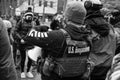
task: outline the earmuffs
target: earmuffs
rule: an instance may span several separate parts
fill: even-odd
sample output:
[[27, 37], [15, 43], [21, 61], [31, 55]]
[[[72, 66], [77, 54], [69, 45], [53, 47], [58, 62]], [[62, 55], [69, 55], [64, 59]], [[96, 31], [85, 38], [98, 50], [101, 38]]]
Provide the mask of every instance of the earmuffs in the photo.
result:
[[104, 6], [101, 4], [94, 4], [92, 1], [88, 0], [90, 1], [86, 1], [84, 2], [84, 6], [87, 10], [91, 9], [92, 10], [98, 10], [102, 8]]

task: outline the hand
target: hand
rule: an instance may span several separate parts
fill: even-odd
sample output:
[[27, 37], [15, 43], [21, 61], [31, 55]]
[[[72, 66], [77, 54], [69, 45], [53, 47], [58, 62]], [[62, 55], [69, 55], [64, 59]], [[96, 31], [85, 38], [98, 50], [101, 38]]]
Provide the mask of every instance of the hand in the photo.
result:
[[21, 43], [24, 44], [26, 42], [22, 39], [21, 38]]

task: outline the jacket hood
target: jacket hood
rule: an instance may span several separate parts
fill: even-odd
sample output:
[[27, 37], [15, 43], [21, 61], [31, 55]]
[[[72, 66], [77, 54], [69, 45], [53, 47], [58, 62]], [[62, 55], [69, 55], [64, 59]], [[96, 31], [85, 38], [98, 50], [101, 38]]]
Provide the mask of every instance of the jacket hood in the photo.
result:
[[85, 27], [84, 25], [80, 25], [68, 24], [65, 28], [65, 29], [68, 33], [70, 35], [71, 39], [76, 40], [82, 40], [87, 36], [89, 32]]

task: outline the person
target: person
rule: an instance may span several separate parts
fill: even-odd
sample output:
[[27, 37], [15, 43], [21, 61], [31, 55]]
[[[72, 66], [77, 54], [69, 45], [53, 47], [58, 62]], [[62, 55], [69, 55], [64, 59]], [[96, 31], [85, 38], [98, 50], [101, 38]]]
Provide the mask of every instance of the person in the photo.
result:
[[36, 25], [36, 26], [40, 26], [40, 22], [38, 18], [38, 15], [37, 15], [35, 16], [34, 17], [34, 21]]
[[0, 45], [1, 49], [0, 47], [0, 58], [1, 56], [0, 61], [0, 80], [18, 80], [17, 74], [14, 63], [13, 57], [11, 51], [10, 41], [8, 35], [8, 33], [6, 27], [5, 27], [3, 22], [1, 18], [0, 20], [0, 43], [1, 41]]
[[50, 29], [55, 30], [61, 29], [62, 27], [62, 16], [63, 18], [62, 14], [60, 14], [56, 13], [54, 16], [52, 21], [50, 25]]
[[120, 54], [116, 54], [113, 59], [111, 68], [107, 74], [106, 79], [104, 80], [119, 80], [120, 78], [120, 65], [118, 64], [120, 64], [119, 60], [120, 58]]
[[109, 19], [111, 20], [111, 24], [113, 25], [115, 30], [118, 37], [117, 40], [118, 38], [117, 44], [118, 42], [116, 52], [114, 58], [113, 58], [111, 67], [108, 73], [107, 74], [106, 80], [119, 80], [120, 78], [120, 74], [119, 76], [120, 72], [119, 71], [120, 67], [119, 62], [120, 64], [119, 60], [120, 56], [120, 41], [119, 43], [120, 37], [120, 30], [119, 26], [120, 24], [119, 20], [120, 14], [119, 16], [120, 10], [120, 6], [118, 5], [116, 5], [115, 9], [119, 10], [115, 12], [110, 13], [112, 14], [114, 18]]
[[5, 25], [9, 33], [9, 29], [13, 28], [12, 27], [12, 23], [7, 19], [3, 18], [4, 25]]
[[7, 29], [10, 40], [10, 41], [12, 45], [13, 39], [13, 38], [11, 34], [12, 28], [12, 23], [7, 19], [9, 18], [4, 19], [6, 18], [3, 18], [3, 22], [5, 26]]
[[117, 11], [111, 12], [111, 15], [114, 17], [110, 18], [110, 22], [115, 28], [119, 28], [120, 22], [119, 17], [120, 19], [120, 14], [119, 16], [120, 12], [120, 6], [116, 4], [114, 9]]
[[13, 16], [8, 20], [12, 23], [12, 27], [16, 27], [17, 22], [16, 17], [17, 16]]
[[14, 34], [14, 30], [16, 26], [17, 22], [15, 16], [13, 16], [8, 20], [11, 22], [12, 26], [10, 35], [11, 35], [13, 40], [12, 41], [13, 54], [14, 62], [16, 67], [16, 59], [17, 49], [17, 45], [16, 40], [13, 35]]
[[32, 8], [31, 7], [27, 7], [29, 8], [25, 11], [25, 13], [30, 12], [32, 12]]
[[[114, 16], [110, 18], [110, 22], [118, 33], [120, 33], [120, 26], [119, 28], [120, 24], [120, 6], [118, 5], [116, 5], [114, 9], [117, 11], [111, 12], [111, 15]], [[120, 44], [117, 44], [117, 48], [115, 54], [118, 54], [120, 51]]]
[[27, 75], [25, 72], [24, 70], [25, 66], [26, 55], [27, 45], [30, 45], [25, 43], [24, 42], [23, 38], [27, 35], [27, 31], [28, 33], [29, 31], [33, 26], [34, 28], [33, 15], [33, 14], [29, 12], [26, 12], [23, 17], [22, 20], [20, 20], [15, 28], [15, 33], [14, 33], [17, 39], [17, 43], [19, 44], [18, 47], [19, 45], [19, 49], [21, 56], [21, 78], [26, 78], [26, 75], [28, 76], [27, 77], [32, 78], [34, 77], [32, 73], [31, 74], [30, 69], [32, 64], [32, 60], [29, 58], [28, 57], [27, 67]]
[[[38, 56], [39, 58], [42, 54], [43, 50], [41, 47], [35, 46], [31, 49], [30, 49], [27, 51], [28, 57], [32, 59], [33, 61], [32, 68], [33, 66], [32, 71], [36, 70], [38, 63], [37, 65]], [[47, 32], [49, 29], [50, 28], [46, 25], [42, 25], [38, 27], [37, 25], [35, 28], [40, 30], [40, 32]], [[45, 53], [45, 50], [44, 51]]]
[[[29, 44], [38, 46], [45, 50], [45, 53], [43, 53], [44, 59], [43, 64], [40, 69], [41, 75], [42, 80], [67, 80], [65, 79], [73, 80], [77, 80], [81, 79], [83, 74], [84, 74], [86, 70], [87, 54], [88, 56], [90, 49], [90, 45], [88, 40], [87, 42], [87, 36], [89, 33], [89, 29], [88, 31], [84, 25], [83, 25], [86, 14], [86, 10], [82, 2], [72, 2], [68, 3], [64, 13], [64, 17], [65, 17], [64, 21], [65, 25], [64, 24], [64, 29], [55, 30], [46, 32], [40, 32], [40, 30], [35, 28], [36, 29], [31, 29], [31, 30], [28, 34], [24, 39], [26, 43], [30, 43]], [[85, 49], [81, 51], [81, 48]], [[81, 61], [82, 58], [82, 63]], [[64, 71], [65, 68], [65, 73]]]
[[114, 54], [115, 56], [116, 44], [117, 40], [116, 37], [117, 37], [114, 29], [112, 25], [110, 24], [105, 20], [103, 15], [101, 14], [100, 9], [102, 8], [102, 4], [100, 0], [89, 0], [84, 2], [84, 5], [87, 11], [87, 15], [85, 20], [85, 24], [95, 32], [97, 36], [97, 38], [92, 40], [92, 47], [90, 57], [91, 61], [93, 61], [95, 65], [93, 66], [95, 66], [91, 74], [91, 80], [105, 80], [106, 75], [111, 66], [112, 61]]
[[106, 76], [106, 79], [104, 80], [119, 80], [120, 78], [119, 72], [120, 74], [119, 70], [120, 66], [119, 68], [119, 62], [120, 54], [116, 54], [118, 55], [115, 55], [113, 59], [111, 68], [108, 72]]

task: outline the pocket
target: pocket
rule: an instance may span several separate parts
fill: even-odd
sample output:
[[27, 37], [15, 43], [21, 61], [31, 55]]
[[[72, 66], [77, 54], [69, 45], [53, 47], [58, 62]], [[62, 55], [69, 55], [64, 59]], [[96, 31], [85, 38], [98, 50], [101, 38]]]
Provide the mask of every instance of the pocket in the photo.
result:
[[58, 64], [56, 68], [55, 69], [55, 73], [56, 73], [60, 76], [67, 77], [71, 77], [80, 76], [84, 74], [87, 68], [87, 59], [86, 58], [78, 57], [74, 57], [70, 58], [64, 58], [66, 59], [62, 58], [58, 60], [57, 59]]
[[43, 63], [43, 67], [42, 71], [44, 75], [49, 76], [50, 76], [51, 72], [53, 72], [55, 66], [54, 62], [50, 59], [46, 58], [44, 64]]

